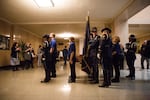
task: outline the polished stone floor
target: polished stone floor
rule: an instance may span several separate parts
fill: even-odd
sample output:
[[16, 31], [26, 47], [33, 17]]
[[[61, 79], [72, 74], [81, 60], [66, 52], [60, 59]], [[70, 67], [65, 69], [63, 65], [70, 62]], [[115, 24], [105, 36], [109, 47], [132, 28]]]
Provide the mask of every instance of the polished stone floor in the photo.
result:
[[[42, 67], [36, 67], [32, 69], [24, 70], [20, 69], [19, 71], [3, 70], [0, 71], [0, 100], [150, 100], [150, 70], [145, 69], [143, 70], [140, 69], [140, 62], [136, 60], [136, 79], [131, 81], [131, 80], [125, 78], [125, 77], [128, 73], [127, 67], [123, 70], [121, 70], [121, 82], [119, 83], [112, 83], [112, 85], [108, 88], [99, 88], [98, 86], [99, 84], [90, 84], [87, 76], [80, 68], [81, 65], [78, 62], [76, 65], [76, 70], [77, 78], [76, 83], [68, 83], [69, 70], [69, 66], [63, 66], [63, 61], [62, 63], [61, 61], [57, 63], [57, 78], [53, 78], [50, 82], [45, 84], [39, 82], [44, 78], [44, 71]], [[100, 67], [100, 84], [102, 83], [102, 71]]]

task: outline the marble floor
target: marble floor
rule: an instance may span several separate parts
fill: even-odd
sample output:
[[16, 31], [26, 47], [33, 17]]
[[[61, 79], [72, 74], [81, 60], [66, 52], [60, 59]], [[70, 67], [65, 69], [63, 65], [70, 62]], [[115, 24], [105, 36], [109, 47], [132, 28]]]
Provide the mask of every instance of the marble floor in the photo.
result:
[[[88, 78], [85, 72], [81, 71], [81, 66], [78, 62], [76, 65], [77, 78], [76, 83], [68, 83], [69, 70], [69, 66], [63, 66], [63, 61], [62, 63], [61, 61], [57, 63], [57, 77], [52, 79], [49, 83], [44, 84], [39, 82], [44, 78], [44, 71], [42, 67], [36, 67], [32, 69], [24, 70], [20, 69], [19, 71], [5, 70], [0, 70], [0, 100], [150, 100], [150, 70], [145, 69], [143, 70], [140, 69], [140, 65], [136, 63], [136, 79], [131, 81], [131, 80], [125, 78], [125, 77], [128, 73], [127, 67], [123, 70], [121, 70], [121, 82], [119, 83], [112, 83], [112, 85], [108, 88], [99, 88], [98, 86], [99, 84], [90, 84], [88, 80]], [[100, 84], [102, 83], [102, 71], [100, 67]]]

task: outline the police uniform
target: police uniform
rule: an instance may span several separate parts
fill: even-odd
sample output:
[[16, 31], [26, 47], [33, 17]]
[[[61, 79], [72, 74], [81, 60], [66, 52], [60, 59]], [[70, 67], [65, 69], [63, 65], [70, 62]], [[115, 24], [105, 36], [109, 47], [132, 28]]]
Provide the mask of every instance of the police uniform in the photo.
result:
[[54, 50], [51, 54], [52, 60], [51, 67], [52, 77], [55, 78], [56, 76], [56, 65], [55, 67], [56, 63], [57, 51], [57, 46], [55, 38], [54, 40], [53, 38], [50, 42], [50, 48], [53, 48]]
[[103, 31], [107, 31], [107, 34], [103, 34], [102, 38], [103, 38], [102, 41], [100, 49], [101, 49], [101, 55], [103, 70], [104, 80], [103, 84], [98, 87], [109, 87], [110, 84], [111, 86], [111, 75], [112, 61], [112, 41], [109, 35], [110, 32], [111, 34], [111, 30], [108, 28], [103, 28], [101, 32], [103, 33]]
[[129, 72], [130, 71], [128, 76], [125, 77], [130, 78], [132, 79], [130, 80], [134, 80], [135, 78], [135, 69], [134, 64], [136, 57], [135, 53], [137, 49], [136, 39], [134, 35], [130, 35], [129, 38], [129, 43], [126, 44], [126, 50], [127, 48], [126, 57], [127, 64], [129, 68]]
[[[96, 36], [92, 38], [89, 42], [89, 52], [88, 50], [89, 55], [89, 59], [90, 63], [89, 63], [92, 70], [92, 82], [90, 83], [99, 83], [99, 77], [98, 62], [98, 58], [97, 57], [99, 44], [100, 40], [100, 36], [96, 35], [94, 35]], [[98, 28], [94, 27], [92, 28], [92, 32], [96, 32], [97, 34], [97, 29]]]
[[71, 54], [73, 51], [74, 53], [73, 58], [71, 59], [72, 61], [72, 65], [70, 62], [70, 69], [71, 75], [69, 81], [69, 83], [75, 82], [76, 80], [76, 72], [75, 68], [76, 58], [76, 47], [74, 42], [70, 42], [70, 47], [69, 45], [68, 54], [70, 60]]
[[43, 83], [47, 82], [51, 79], [50, 74], [50, 68], [51, 60], [50, 51], [49, 40], [48, 42], [49, 35], [44, 35], [43, 38], [47, 38], [47, 40], [43, 42], [43, 46], [42, 50], [43, 52], [42, 56], [42, 60], [44, 67], [45, 73], [45, 77], [43, 81], [40, 82]]

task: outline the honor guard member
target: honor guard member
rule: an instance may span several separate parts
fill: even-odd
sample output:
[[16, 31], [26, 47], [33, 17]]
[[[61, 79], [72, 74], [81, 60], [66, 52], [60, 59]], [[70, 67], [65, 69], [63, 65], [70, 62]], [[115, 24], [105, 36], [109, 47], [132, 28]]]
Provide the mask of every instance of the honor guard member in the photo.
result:
[[76, 57], [76, 51], [75, 38], [74, 37], [70, 37], [69, 42], [70, 42], [68, 52], [68, 57], [69, 55], [68, 59], [69, 57], [70, 71], [70, 75], [72, 76], [69, 77], [69, 81], [67, 82], [71, 83], [75, 83], [76, 81], [76, 69], [75, 71], [76, 67], [75, 69]]
[[105, 28], [101, 30], [102, 34], [102, 41], [100, 49], [101, 49], [101, 58], [102, 62], [103, 70], [104, 81], [102, 85], [98, 86], [101, 87], [109, 87], [110, 84], [111, 86], [111, 74], [112, 60], [112, 41], [110, 37], [111, 30], [109, 28]]
[[129, 43], [126, 44], [126, 50], [127, 48], [126, 57], [127, 64], [129, 68], [129, 75], [125, 77], [132, 79], [130, 80], [135, 80], [135, 69], [134, 64], [136, 57], [135, 52], [136, 54], [137, 47], [135, 35], [130, 35], [129, 38]]
[[47, 34], [43, 36], [43, 46], [42, 50], [43, 52], [42, 56], [42, 60], [44, 67], [45, 73], [45, 77], [43, 81], [40, 82], [43, 83], [49, 82], [50, 78], [51, 80], [50, 73], [50, 67], [51, 61], [50, 52], [49, 39], [49, 34], [48, 36]]
[[88, 50], [90, 62], [90, 66], [92, 70], [92, 76], [91, 83], [95, 83], [93, 84], [98, 83], [99, 83], [99, 77], [98, 62], [98, 58], [97, 57], [99, 44], [100, 40], [100, 36], [97, 35], [97, 29], [98, 28], [94, 27], [92, 29], [92, 37], [89, 42], [89, 52]]
[[55, 34], [54, 33], [50, 33], [50, 35], [49, 35], [51, 39], [50, 44], [50, 54], [52, 58], [51, 69], [53, 79], [54, 78], [56, 78], [56, 65], [55, 67], [56, 63], [57, 51], [57, 45], [55, 37]]

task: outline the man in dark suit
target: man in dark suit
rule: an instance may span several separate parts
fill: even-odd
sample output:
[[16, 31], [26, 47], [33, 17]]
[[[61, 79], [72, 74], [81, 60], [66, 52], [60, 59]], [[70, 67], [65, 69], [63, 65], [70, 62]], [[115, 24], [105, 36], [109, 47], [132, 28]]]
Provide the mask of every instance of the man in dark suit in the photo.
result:
[[111, 84], [111, 75], [112, 61], [112, 41], [110, 37], [111, 30], [109, 28], [105, 28], [101, 30], [102, 34], [102, 38], [101, 49], [101, 55], [103, 70], [104, 80], [103, 84], [98, 87], [109, 87]]
[[50, 52], [49, 39], [49, 34], [48, 36], [47, 34], [43, 36], [43, 46], [42, 50], [43, 52], [42, 56], [42, 60], [44, 67], [45, 72], [45, 76], [44, 80], [41, 81], [41, 83], [45, 83], [49, 82], [51, 78], [50, 75], [50, 69], [51, 59]]

